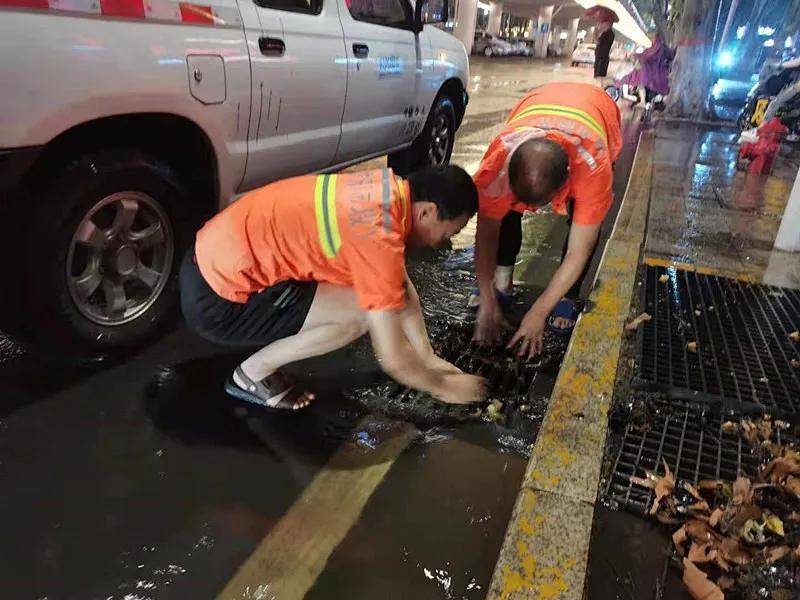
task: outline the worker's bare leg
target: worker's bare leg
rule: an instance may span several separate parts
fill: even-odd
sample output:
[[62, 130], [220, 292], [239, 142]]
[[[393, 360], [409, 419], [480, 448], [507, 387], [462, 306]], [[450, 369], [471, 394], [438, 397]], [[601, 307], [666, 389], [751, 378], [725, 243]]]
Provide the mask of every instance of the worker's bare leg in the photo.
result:
[[[287, 364], [315, 356], [325, 354], [345, 346], [367, 332], [365, 313], [358, 306], [355, 293], [352, 288], [323, 283], [319, 283], [315, 295], [303, 326], [297, 334], [276, 341], [256, 352], [241, 364], [242, 369], [249, 378], [258, 381], [270, 375]], [[298, 406], [305, 406], [313, 397], [306, 395], [305, 399], [300, 399]], [[237, 381], [238, 377], [234, 374], [234, 381], [241, 386], [245, 382]]]

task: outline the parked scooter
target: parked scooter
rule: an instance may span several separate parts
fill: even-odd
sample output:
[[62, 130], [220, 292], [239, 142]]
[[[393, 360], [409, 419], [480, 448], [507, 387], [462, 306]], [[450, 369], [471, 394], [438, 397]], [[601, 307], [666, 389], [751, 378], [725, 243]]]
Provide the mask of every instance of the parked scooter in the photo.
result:
[[[795, 128], [793, 126], [800, 116], [797, 109], [799, 92], [797, 84], [800, 80], [800, 58], [780, 63], [769, 61], [762, 67], [758, 81], [749, 92], [745, 105], [739, 115], [736, 123], [741, 131], [760, 126], [765, 120], [768, 110], [771, 116], [777, 116], [794, 134]], [[778, 101], [770, 111], [770, 106], [774, 101]]]

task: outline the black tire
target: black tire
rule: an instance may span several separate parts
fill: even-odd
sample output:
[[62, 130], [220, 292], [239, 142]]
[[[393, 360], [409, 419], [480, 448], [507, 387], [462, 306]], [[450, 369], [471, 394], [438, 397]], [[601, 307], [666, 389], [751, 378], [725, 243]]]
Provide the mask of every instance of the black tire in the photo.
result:
[[[457, 124], [455, 106], [452, 99], [445, 94], [440, 93], [437, 97], [432, 106], [425, 124], [421, 132], [409, 148], [388, 155], [388, 165], [396, 174], [404, 176], [423, 167], [444, 165], [449, 163], [453, 149]], [[444, 122], [449, 133], [444, 148], [434, 149], [434, 145], [442, 146], [437, 140], [441, 140], [441, 136], [434, 137], [442, 121]]]
[[[177, 276], [182, 255], [192, 240], [195, 227], [200, 221], [202, 214], [190, 215], [187, 195], [176, 174], [170, 167], [151, 156], [132, 150], [111, 150], [83, 156], [54, 174], [48, 187], [38, 194], [30, 229], [26, 237], [23, 286], [27, 317], [25, 330], [34, 343], [41, 342], [78, 358], [91, 358], [120, 354], [137, 348], [163, 330], [168, 321], [177, 314]], [[134, 204], [132, 223], [122, 234], [103, 236], [103, 240], [114, 240], [117, 260], [114, 267], [107, 266], [107, 257], [114, 251], [109, 241], [105, 250], [88, 247], [87, 253], [96, 251], [95, 270], [104, 278], [121, 277], [114, 269], [121, 269], [122, 246], [135, 243], [122, 241], [146, 230], [134, 231], [135, 223], [147, 216], [157, 219], [149, 230], [161, 233], [152, 236], [153, 249], [125, 250], [127, 258], [132, 254], [138, 265], [147, 262], [146, 253], [158, 254], [160, 261], [157, 282], [147, 291], [138, 281], [131, 283], [146, 299], [136, 311], [136, 298], [128, 298], [128, 282], [115, 284], [124, 290], [122, 304], [131, 303], [129, 321], [122, 315], [105, 323], [97, 322], [80, 309], [75, 296], [75, 276], [68, 272], [75, 266], [78, 229], [94, 211], [112, 210]], [[102, 204], [115, 194], [131, 194], [147, 203], [128, 199]], [[115, 219], [108, 229], [97, 228], [103, 233], [121, 229]], [[90, 296], [83, 305], [86, 312], [93, 302]], [[102, 285], [96, 288], [98, 294], [105, 289]]]

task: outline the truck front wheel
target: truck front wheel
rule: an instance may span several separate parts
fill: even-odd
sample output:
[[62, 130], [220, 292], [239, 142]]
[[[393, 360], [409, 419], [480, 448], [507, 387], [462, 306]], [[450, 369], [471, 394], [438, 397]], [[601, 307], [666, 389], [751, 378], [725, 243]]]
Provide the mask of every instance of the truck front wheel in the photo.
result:
[[388, 158], [388, 166], [400, 175], [404, 175], [426, 166], [439, 166], [448, 164], [453, 150], [456, 128], [456, 118], [455, 107], [450, 97], [445, 94], [440, 94], [434, 102], [422, 131], [410, 147], [404, 150], [390, 154]]
[[58, 349], [80, 357], [108, 354], [135, 348], [161, 329], [176, 305], [176, 278], [181, 251], [190, 243], [194, 222], [187, 214], [187, 197], [174, 171], [156, 159], [136, 151], [107, 151], [82, 157], [62, 169], [38, 200], [28, 241], [24, 274], [27, 312], [32, 318], [28, 328], [34, 338], [57, 345]]

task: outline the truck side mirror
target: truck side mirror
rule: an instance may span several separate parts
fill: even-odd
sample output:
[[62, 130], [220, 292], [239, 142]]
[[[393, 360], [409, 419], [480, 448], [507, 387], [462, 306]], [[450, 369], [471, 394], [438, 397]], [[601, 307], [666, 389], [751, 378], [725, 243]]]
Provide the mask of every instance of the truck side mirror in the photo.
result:
[[449, 4], [448, 0], [418, 0], [415, 6], [414, 19], [415, 29], [417, 32], [422, 31], [425, 24], [446, 23], [449, 19]]

